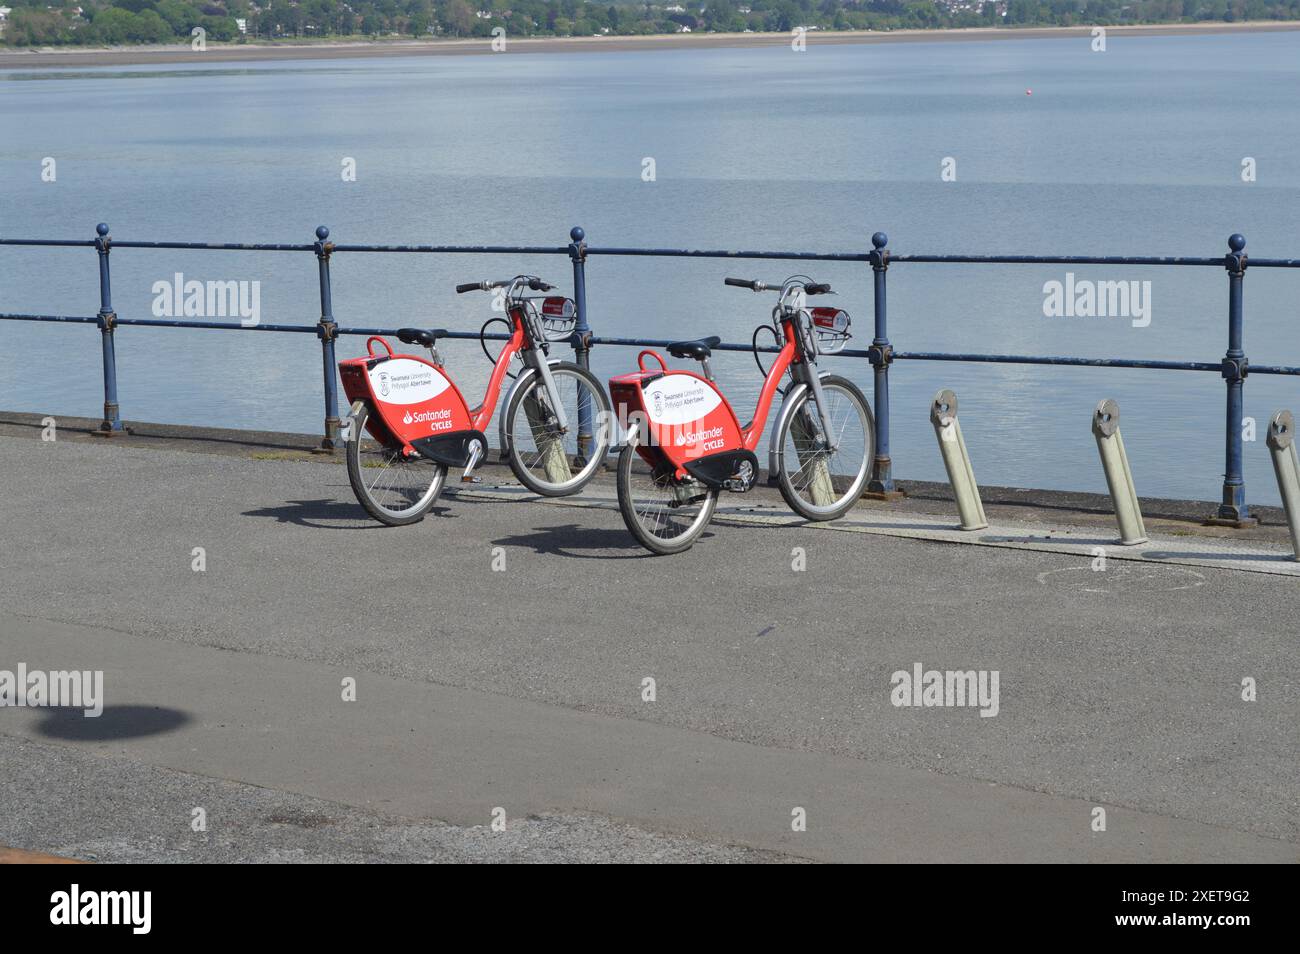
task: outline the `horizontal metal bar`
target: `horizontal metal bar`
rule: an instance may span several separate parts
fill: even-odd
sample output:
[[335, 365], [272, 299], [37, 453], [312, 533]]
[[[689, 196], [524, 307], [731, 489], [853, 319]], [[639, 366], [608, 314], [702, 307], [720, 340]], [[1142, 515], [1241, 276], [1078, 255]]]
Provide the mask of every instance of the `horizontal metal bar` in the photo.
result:
[[1222, 362], [1186, 362], [1138, 359], [1098, 358], [1077, 358], [1067, 357], [977, 354], [953, 354], [922, 352], [907, 352], [895, 351], [892, 356], [896, 359], [982, 363], [995, 363], [1129, 368], [1222, 372]]
[[97, 323], [99, 318], [92, 316], [67, 316], [20, 314], [0, 314], [0, 320], [51, 322]]
[[[336, 330], [338, 335], [371, 336], [378, 335], [382, 336], [387, 335], [396, 336], [398, 329], [384, 328], [367, 328], [341, 327]], [[480, 336], [479, 332], [459, 332], [449, 331], [440, 336], [440, 340], [444, 338], [458, 340], [478, 340]], [[510, 340], [511, 335], [492, 332], [481, 336], [488, 340]]]
[[[1207, 266], [1224, 267], [1225, 260], [1222, 256], [1213, 258], [1191, 257], [1098, 256], [1051, 256], [1017, 255], [986, 256], [974, 255], [911, 255], [890, 253], [889, 263], [978, 264], [1056, 264], [1079, 265], [1144, 265]], [[1249, 260], [1250, 265], [1256, 264], [1255, 260]]]
[[95, 240], [46, 240], [24, 239], [10, 239], [0, 238], [0, 245], [60, 247], [82, 247], [95, 245]]
[[[606, 345], [636, 347], [650, 347], [667, 348], [677, 339], [649, 339], [594, 337], [590, 340], [593, 345]], [[745, 343], [724, 343], [711, 347], [712, 352], [724, 351], [743, 352], [779, 353], [780, 348], [773, 346], [761, 346], [756, 349]], [[868, 352], [864, 350], [846, 349], [827, 356], [868, 357]]]
[[317, 325], [294, 325], [257, 323], [252, 325], [245, 325], [240, 323], [209, 321], [197, 321], [173, 319], [146, 319], [118, 318], [115, 323], [124, 326], [146, 326], [150, 327], [257, 331], [268, 331], [298, 333], [317, 333]]
[[[960, 354], [895, 351], [894, 359], [978, 363], [995, 363], [1222, 372], [1222, 362], [1188, 362], [1136, 359], [977, 354]], [[252, 330], [317, 334], [318, 325], [257, 324], [249, 326], [226, 322], [118, 318], [116, 324], [155, 327], [230, 330]], [[668, 348], [675, 340], [607, 337], [592, 337], [591, 344], [627, 347]], [[0, 320], [97, 323], [98, 317], [12, 314], [0, 314]], [[509, 340], [510, 335], [492, 332], [485, 333], [449, 331], [442, 338], [450, 340]], [[335, 332], [340, 335], [361, 336], [381, 335], [396, 336], [397, 328], [338, 327]], [[1250, 373], [1300, 376], [1300, 368], [1281, 366], [1250, 366]], [[712, 351], [749, 352], [755, 350], [750, 344], [724, 342], [714, 347]], [[827, 356], [869, 358], [871, 353], [862, 349], [846, 349]], [[761, 353], [778, 353], [780, 349], [774, 346], [760, 346], [756, 350]]]
[[376, 252], [421, 253], [478, 254], [516, 254], [527, 255], [562, 254], [567, 256], [569, 252], [568, 247], [504, 246], [442, 246], [420, 245], [375, 245], [337, 244], [332, 246], [333, 252]]
[[[680, 339], [649, 339], [606, 337], [593, 337], [590, 342], [594, 345], [604, 345], [638, 347], [653, 347], [666, 348]], [[751, 351], [749, 344], [722, 343], [711, 348], [712, 351]], [[762, 346], [757, 350], [768, 353], [777, 353], [779, 349], [772, 346]]]
[[871, 259], [867, 253], [830, 253], [779, 251], [747, 251], [617, 248], [588, 247], [586, 251], [588, 256], [598, 255], [621, 256], [716, 258], [733, 259], [798, 260], [867, 262]]
[[194, 250], [266, 251], [280, 251], [311, 252], [315, 251], [315, 245], [296, 243], [289, 244], [273, 243], [212, 243], [190, 242], [171, 242], [163, 241], [157, 242], [122, 240], [113, 239], [110, 246], [114, 249], [125, 248]]
[[[968, 264], [1040, 264], [1223, 267], [1224, 257], [1149, 256], [950, 255], [907, 254], [890, 253], [889, 263]], [[846, 262], [870, 262], [870, 254], [865, 252], [833, 253], [825, 252], [606, 247], [587, 247], [586, 255]], [[337, 244], [330, 247], [337, 252], [362, 252], [450, 254], [569, 255], [568, 246], [498, 246]], [[112, 241], [112, 248], [199, 250], [315, 252], [315, 244], [291, 243], [221, 243], [118, 240]], [[93, 247], [96, 240], [18, 239], [0, 237], [0, 245], [59, 247]], [[1247, 266], [1260, 267], [1300, 268], [1300, 259], [1250, 258]]]

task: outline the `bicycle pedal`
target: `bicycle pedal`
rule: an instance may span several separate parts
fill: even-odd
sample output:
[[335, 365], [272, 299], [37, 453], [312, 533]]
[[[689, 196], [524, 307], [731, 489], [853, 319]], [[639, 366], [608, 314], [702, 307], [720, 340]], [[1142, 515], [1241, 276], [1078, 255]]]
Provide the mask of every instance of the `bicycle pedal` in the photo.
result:
[[734, 493], [745, 493], [755, 485], [757, 476], [752, 466], [747, 462], [742, 462], [737, 473], [723, 482], [724, 489]]
[[469, 474], [465, 474], [461, 476], [460, 480], [462, 484], [477, 484], [482, 482], [482, 478], [480, 476]]

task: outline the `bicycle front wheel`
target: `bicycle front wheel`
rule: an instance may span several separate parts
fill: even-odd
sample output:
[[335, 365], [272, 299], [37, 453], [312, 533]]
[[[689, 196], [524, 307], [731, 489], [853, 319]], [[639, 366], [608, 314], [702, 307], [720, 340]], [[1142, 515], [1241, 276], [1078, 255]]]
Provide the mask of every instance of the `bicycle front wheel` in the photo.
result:
[[630, 532], [645, 548], [659, 555], [678, 553], [690, 548], [711, 520], [720, 492], [693, 480], [680, 481], [674, 478], [672, 466], [665, 462], [651, 468], [638, 454], [635, 439], [624, 446], [619, 458], [616, 479], [617, 492], [621, 513]]
[[595, 475], [604, 461], [609, 449], [610, 404], [601, 384], [589, 371], [573, 363], [561, 362], [549, 366], [567, 426], [564, 432], [560, 431], [553, 397], [538, 374], [534, 373], [512, 395], [506, 411], [505, 428], [509, 443], [509, 463], [515, 475], [526, 488], [540, 495], [554, 497], [571, 495], [582, 489]]
[[807, 520], [826, 521], [842, 517], [856, 502], [866, 485], [874, 458], [875, 437], [873, 416], [866, 399], [851, 381], [836, 375], [827, 375], [820, 380], [832, 434], [827, 435], [811, 389], [804, 389], [795, 399], [796, 405], [784, 419], [776, 439], [779, 456], [778, 482], [782, 495], [794, 511]]
[[366, 432], [365, 425], [372, 411], [365, 405], [353, 418], [351, 436], [346, 445], [346, 460], [350, 483], [358, 500], [369, 515], [389, 526], [407, 525], [420, 521], [435, 502], [445, 482], [447, 468], [419, 456], [409, 457], [403, 455], [401, 447], [386, 446]]

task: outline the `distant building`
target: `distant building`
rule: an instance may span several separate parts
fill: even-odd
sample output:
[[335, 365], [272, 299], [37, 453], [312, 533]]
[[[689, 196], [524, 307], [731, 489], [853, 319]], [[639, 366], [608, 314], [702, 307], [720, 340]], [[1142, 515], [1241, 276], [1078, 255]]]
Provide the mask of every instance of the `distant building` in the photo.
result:
[[247, 32], [247, 20], [244, 18], [236, 18], [235, 22], [240, 33], [245, 35]]
[[4, 25], [7, 20], [8, 15], [12, 12], [12, 8], [0, 6], [0, 36], [3, 35], [5, 27]]

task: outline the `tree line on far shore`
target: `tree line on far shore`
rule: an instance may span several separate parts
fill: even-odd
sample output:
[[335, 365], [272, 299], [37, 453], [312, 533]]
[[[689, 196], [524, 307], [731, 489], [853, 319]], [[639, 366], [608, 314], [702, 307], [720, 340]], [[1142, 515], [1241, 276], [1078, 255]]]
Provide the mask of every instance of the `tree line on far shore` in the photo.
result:
[[542, 36], [639, 35], [685, 32], [788, 32], [799, 26], [822, 30], [878, 30], [1011, 26], [1274, 20], [1300, 19], [1300, 0], [941, 0], [661, 0], [653, 2], [595, 0], [214, 0], [0, 0], [0, 6], [11, 8], [1, 26], [0, 44], [9, 46], [154, 44], [188, 41], [199, 27], [209, 41], [263, 41], [283, 38], [488, 37], [500, 26], [508, 37]]

